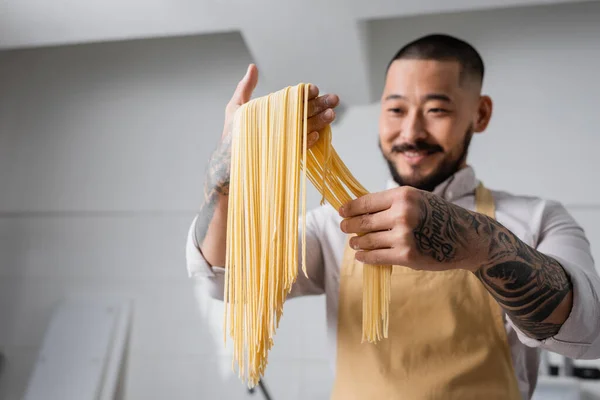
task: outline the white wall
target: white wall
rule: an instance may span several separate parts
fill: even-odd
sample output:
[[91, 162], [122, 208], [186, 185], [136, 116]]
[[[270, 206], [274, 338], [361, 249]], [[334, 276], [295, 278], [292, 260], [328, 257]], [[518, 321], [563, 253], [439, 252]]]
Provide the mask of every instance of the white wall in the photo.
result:
[[[0, 319], [0, 342], [8, 356], [7, 370], [0, 380], [0, 399], [18, 399], [29, 376], [52, 306], [67, 293], [109, 293], [129, 295], [136, 301], [126, 390], [128, 399], [152, 399], [245, 398], [243, 386], [227, 372], [230, 358], [221, 345], [221, 306], [202, 298], [198, 308], [192, 283], [186, 278], [183, 248], [188, 225], [200, 202], [204, 165], [220, 134], [224, 106], [251, 57], [238, 33], [213, 36], [164, 39], [29, 50], [0, 53]], [[496, 113], [488, 133], [474, 140], [471, 160], [488, 186], [564, 200], [587, 230], [600, 260], [600, 192], [594, 188], [594, 171], [600, 166], [593, 153], [600, 143], [594, 124], [600, 86], [593, 72], [599, 70], [600, 4], [585, 5], [419, 17], [369, 23], [373, 79], [383, 79], [377, 73], [401, 44], [418, 34], [436, 30], [459, 34], [475, 43], [485, 56], [489, 70], [485, 89], [496, 100]], [[265, 377], [275, 399], [326, 399], [331, 381], [326, 349], [323, 298], [311, 298], [289, 301]], [[381, 189], [388, 173], [377, 148], [377, 105], [351, 109], [335, 130], [335, 145], [354, 173], [371, 190]], [[309, 203], [315, 205], [318, 197], [312, 191]]]
[[[218, 360], [229, 366], [230, 359], [223, 350], [220, 330], [220, 310], [204, 303], [198, 308], [193, 287], [185, 272], [184, 247], [188, 226], [200, 203], [205, 163], [220, 136], [224, 106], [251, 59], [239, 34], [222, 35], [16, 51], [0, 54], [0, 255], [0, 344], [9, 358], [0, 382], [0, 399], [19, 399], [29, 375], [54, 304], [64, 295], [106, 293], [130, 296], [135, 302], [127, 385], [127, 399], [153, 399], [244, 398], [245, 388], [232, 376], [226, 383], [215, 366]], [[315, 356], [319, 348], [302, 349], [299, 345], [311, 339], [324, 343], [317, 333], [306, 336], [294, 335], [284, 320], [281, 339], [266, 380], [276, 398], [295, 398], [286, 394], [288, 382], [300, 385], [305, 374], [314, 374], [314, 382], [323, 366]], [[311, 304], [311, 300], [290, 304], [289, 314], [297, 320], [309, 320], [301, 304]], [[211, 318], [215, 322], [212, 331], [206, 322]]]

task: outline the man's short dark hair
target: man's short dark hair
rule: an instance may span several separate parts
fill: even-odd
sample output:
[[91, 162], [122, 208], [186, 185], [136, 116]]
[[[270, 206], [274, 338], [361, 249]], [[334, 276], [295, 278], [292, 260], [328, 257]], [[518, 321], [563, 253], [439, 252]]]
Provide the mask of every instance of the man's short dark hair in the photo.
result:
[[473, 78], [480, 83], [483, 81], [484, 73], [484, 64], [480, 55], [474, 47], [466, 42], [458, 38], [443, 34], [432, 34], [417, 39], [407, 44], [398, 51], [388, 65], [386, 72], [395, 60], [406, 59], [433, 60], [440, 61], [457, 61], [461, 66], [461, 82], [465, 76]]

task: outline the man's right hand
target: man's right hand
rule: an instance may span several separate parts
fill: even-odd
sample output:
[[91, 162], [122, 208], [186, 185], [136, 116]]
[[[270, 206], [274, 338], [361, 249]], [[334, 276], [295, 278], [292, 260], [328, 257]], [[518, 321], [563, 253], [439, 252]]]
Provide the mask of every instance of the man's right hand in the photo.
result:
[[[310, 85], [309, 91], [308, 114], [308, 123], [307, 132], [309, 132], [307, 143], [310, 148], [318, 139], [318, 132], [332, 122], [335, 118], [335, 113], [333, 109], [338, 105], [339, 99], [337, 95], [327, 94], [319, 97], [319, 89], [314, 85]], [[234, 115], [238, 108], [242, 105], [250, 101], [253, 92], [258, 82], [258, 68], [252, 63], [248, 68], [246, 74], [238, 84], [234, 93], [225, 110], [225, 123], [222, 138], [224, 139], [230, 134]]]
[[[225, 264], [227, 215], [231, 150], [231, 129], [234, 115], [238, 108], [250, 100], [258, 81], [258, 69], [251, 63], [243, 79], [239, 82], [235, 91], [225, 110], [225, 123], [220, 145], [212, 155], [205, 180], [205, 200], [197, 217], [195, 231], [196, 241], [209, 265], [220, 266]], [[333, 110], [339, 103], [339, 97], [331, 94], [320, 96], [317, 86], [311, 85], [309, 89], [308, 118], [307, 132], [309, 132], [307, 143], [310, 148], [318, 139], [318, 131], [324, 128], [334, 120], [335, 114]]]

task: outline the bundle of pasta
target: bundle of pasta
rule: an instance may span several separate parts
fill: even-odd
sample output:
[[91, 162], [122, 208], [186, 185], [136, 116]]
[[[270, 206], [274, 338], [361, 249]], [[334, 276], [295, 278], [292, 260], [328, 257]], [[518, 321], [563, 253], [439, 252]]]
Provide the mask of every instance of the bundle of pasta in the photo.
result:
[[[337, 210], [344, 204], [352, 199], [345, 187], [357, 198], [369, 192], [354, 178], [333, 147], [331, 141], [331, 130], [329, 126], [322, 131], [316, 144], [308, 150], [308, 158], [305, 170], [312, 183], [323, 196], [323, 198]], [[390, 289], [392, 266], [375, 266], [366, 264], [363, 268], [363, 301], [362, 340], [374, 343], [383, 338], [387, 338], [389, 322], [389, 305], [391, 296]]]
[[[283, 311], [283, 304], [298, 275], [298, 215], [300, 210], [302, 226], [302, 270], [306, 274], [305, 256], [306, 178], [317, 188], [327, 202], [337, 209], [347, 202], [368, 192], [351, 174], [332, 146], [330, 126], [323, 129], [315, 145], [307, 149], [307, 124], [308, 84], [299, 84], [253, 100], [241, 106], [235, 114], [232, 133], [231, 167], [228, 214], [225, 287], [225, 335], [232, 336], [234, 349], [233, 364], [237, 361], [239, 377], [247, 380], [250, 387], [255, 386], [265, 370], [269, 351]], [[387, 335], [391, 266], [382, 267], [365, 265], [363, 276], [363, 339], [374, 343]]]

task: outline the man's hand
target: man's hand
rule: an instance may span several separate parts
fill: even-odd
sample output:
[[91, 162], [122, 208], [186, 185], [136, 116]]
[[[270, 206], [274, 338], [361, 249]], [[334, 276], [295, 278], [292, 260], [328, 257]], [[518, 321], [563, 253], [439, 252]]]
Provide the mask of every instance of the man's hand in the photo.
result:
[[[206, 260], [212, 265], [224, 265], [225, 260], [228, 194], [229, 194], [231, 154], [231, 130], [235, 112], [244, 104], [250, 101], [255, 88], [258, 82], [258, 71], [255, 65], [251, 64], [245, 75], [239, 82], [232, 96], [225, 109], [225, 121], [220, 143], [210, 158], [205, 179], [204, 200], [197, 217], [195, 231], [196, 239]], [[335, 114], [333, 110], [338, 104], [339, 100], [338, 96], [331, 94], [319, 96], [319, 89], [312, 84], [309, 89], [307, 139], [307, 144], [310, 148], [318, 139], [318, 132], [334, 120]]]
[[350, 234], [354, 233], [360, 235], [351, 238], [350, 245], [357, 250], [356, 259], [367, 264], [378, 265], [400, 265], [419, 270], [442, 270], [462, 268], [474, 271], [485, 262], [485, 239], [478, 234], [481, 228], [489, 229], [489, 219], [483, 215], [469, 211], [446, 201], [431, 193], [408, 187], [400, 187], [377, 193], [368, 194], [350, 202], [341, 208], [340, 215], [346, 219], [341, 224], [342, 231]]
[[[335, 113], [333, 109], [338, 105], [339, 99], [337, 95], [333, 94], [327, 94], [319, 97], [319, 91], [318, 87], [314, 85], [310, 85], [309, 90], [308, 115], [308, 123], [307, 132], [309, 133], [308, 140], [309, 147], [315, 143], [318, 138], [318, 131], [324, 128], [332, 122], [335, 118]], [[230, 132], [235, 112], [244, 104], [250, 101], [254, 90], [258, 82], [258, 71], [255, 65], [251, 64], [248, 68], [246, 74], [238, 84], [232, 97], [226, 106], [225, 115], [225, 123], [222, 137], [225, 138]]]
[[[206, 184], [209, 190], [215, 188], [219, 194], [227, 195], [229, 190], [229, 173], [231, 149], [231, 133], [235, 112], [244, 104], [250, 101], [258, 81], [258, 68], [252, 63], [248, 68], [245, 76], [239, 81], [235, 90], [225, 109], [225, 118], [221, 141], [218, 148], [211, 157]], [[320, 96], [318, 87], [310, 84], [309, 91], [307, 130], [307, 148], [313, 147], [319, 137], [318, 132], [334, 121], [335, 115], [334, 108], [339, 104], [339, 97], [333, 93]]]
[[498, 222], [482, 214], [472, 212], [448, 202], [433, 194], [406, 187], [402, 187], [378, 193], [366, 195], [350, 202], [341, 208], [340, 215], [346, 219], [340, 224], [343, 232], [360, 234], [350, 239], [350, 245], [357, 250], [356, 257], [359, 261], [373, 265], [399, 265], [418, 270], [432, 270], [465, 269], [474, 272], [486, 288], [517, 326], [530, 337], [540, 340], [556, 335], [570, 313], [573, 300], [573, 286], [567, 274], [559, 262], [529, 246]]

